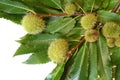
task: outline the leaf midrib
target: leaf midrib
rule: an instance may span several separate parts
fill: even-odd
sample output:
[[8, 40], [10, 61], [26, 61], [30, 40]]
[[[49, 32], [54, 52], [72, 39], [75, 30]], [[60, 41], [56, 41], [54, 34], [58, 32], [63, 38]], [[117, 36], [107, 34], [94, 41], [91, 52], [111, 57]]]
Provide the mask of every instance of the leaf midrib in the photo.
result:
[[103, 68], [104, 72], [107, 77], [106, 76], [107, 80], [109, 80], [108, 76], [109, 77], [107, 74], [107, 73], [105, 69], [105, 66], [103, 64], [105, 64], [103, 60], [102, 54], [101, 53], [103, 53], [101, 46], [101, 41], [99, 37], [99, 44], [100, 52], [101, 58], [103, 65], [102, 63]]
[[83, 64], [86, 51], [86, 41], [83, 49], [83, 53], [81, 59], [81, 61], [79, 67], [79, 71], [78, 75], [80, 75], [80, 71], [82, 67]]
[[62, 29], [73, 21], [77, 18], [80, 16], [78, 16], [74, 18], [69, 21], [64, 25], [52, 32], [53, 33], [54, 33]]
[[55, 80], [56, 77], [59, 72], [63, 66], [65, 64], [62, 64], [59, 68], [59, 70], [58, 68], [54, 78], [51, 80]]
[[17, 8], [24, 10], [30, 11], [33, 12], [32, 10], [22, 7], [18, 6], [20, 7], [10, 4], [4, 3], [5, 2], [0, 2], [0, 4], [11, 6]]

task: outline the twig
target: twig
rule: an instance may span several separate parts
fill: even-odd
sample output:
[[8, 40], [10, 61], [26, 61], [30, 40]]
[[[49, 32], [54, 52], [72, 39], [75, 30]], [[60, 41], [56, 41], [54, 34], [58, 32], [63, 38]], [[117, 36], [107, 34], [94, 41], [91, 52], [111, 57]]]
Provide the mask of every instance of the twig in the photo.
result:
[[117, 13], [115, 12], [119, 9], [120, 5], [120, 0], [119, 0], [113, 9], [112, 12]]
[[[82, 44], [85, 40], [85, 39], [86, 38], [82, 37], [78, 44], [73, 48], [69, 51], [68, 52], [66, 57], [67, 59], [68, 60], [71, 56]], [[60, 79], [61, 80], [65, 80], [66, 77], [69, 69], [69, 62], [67, 61], [66, 65], [65, 63], [64, 71]]]
[[85, 38], [83, 36], [82, 38], [76, 46], [71, 49], [71, 50], [67, 52], [66, 59], [68, 60], [73, 53], [78, 49], [85, 40]]
[[65, 13], [57, 14], [37, 14], [39, 13], [35, 14], [40, 17], [46, 17], [59, 16], [83, 16], [85, 14], [76, 14], [78, 13], [71, 15], [69, 15]]

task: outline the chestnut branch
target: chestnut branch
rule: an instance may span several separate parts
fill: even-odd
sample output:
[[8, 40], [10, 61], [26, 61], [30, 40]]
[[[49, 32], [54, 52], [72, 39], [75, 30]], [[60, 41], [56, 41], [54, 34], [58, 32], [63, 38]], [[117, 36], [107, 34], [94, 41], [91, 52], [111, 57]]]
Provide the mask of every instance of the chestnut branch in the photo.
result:
[[65, 13], [57, 14], [37, 14], [39, 13], [35, 14], [40, 17], [46, 17], [59, 16], [83, 16], [85, 14], [76, 14], [78, 13], [71, 15], [69, 15]]
[[67, 52], [66, 59], [69, 59], [74, 52], [78, 49], [85, 40], [85, 39], [86, 38], [82, 37], [78, 44], [69, 51]]
[[119, 0], [113, 9], [112, 12], [117, 13], [115, 12], [119, 9], [120, 5], [120, 0]]

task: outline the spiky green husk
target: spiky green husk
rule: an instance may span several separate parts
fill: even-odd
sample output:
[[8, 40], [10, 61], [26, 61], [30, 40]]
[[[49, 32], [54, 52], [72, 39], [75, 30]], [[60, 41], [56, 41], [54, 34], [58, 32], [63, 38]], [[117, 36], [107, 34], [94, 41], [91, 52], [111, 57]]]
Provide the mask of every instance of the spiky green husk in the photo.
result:
[[111, 48], [115, 46], [115, 39], [113, 38], [107, 38], [107, 46]]
[[102, 31], [104, 36], [108, 38], [115, 38], [119, 37], [120, 33], [120, 27], [117, 23], [113, 22], [108, 22], [103, 26]]
[[63, 63], [66, 57], [66, 54], [68, 50], [68, 46], [69, 48], [67, 41], [64, 39], [58, 39], [54, 41], [50, 44], [50, 45], [48, 49], [48, 55], [51, 60], [56, 63]]
[[97, 40], [99, 36], [98, 32], [96, 30], [92, 29], [88, 30], [85, 32], [85, 40], [88, 42], [93, 42], [97, 41]]
[[72, 3], [67, 3], [65, 6], [65, 13], [69, 15], [71, 15], [75, 13], [76, 11], [76, 6]]
[[117, 47], [120, 47], [120, 37], [116, 39], [115, 44]]
[[30, 34], [35, 34], [39, 33], [43, 31], [45, 27], [45, 21], [41, 18], [33, 14], [28, 14], [24, 16], [21, 22], [22, 25], [26, 31]]
[[94, 28], [95, 24], [97, 21], [97, 16], [94, 15], [96, 14], [90, 13], [88, 14], [87, 14], [81, 18], [81, 24], [84, 29], [90, 29]]

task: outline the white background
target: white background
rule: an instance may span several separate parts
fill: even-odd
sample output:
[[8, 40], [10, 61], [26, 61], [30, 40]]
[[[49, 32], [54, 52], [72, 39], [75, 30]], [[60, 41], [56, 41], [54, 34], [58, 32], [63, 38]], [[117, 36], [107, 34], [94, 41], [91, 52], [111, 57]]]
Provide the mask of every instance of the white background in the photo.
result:
[[23, 29], [23, 27], [12, 22], [4, 19], [0, 18], [0, 80], [44, 80], [44, 79], [53, 69], [56, 65], [51, 62], [46, 64], [36, 65], [31, 65], [23, 64], [22, 62], [26, 60], [30, 55], [29, 53], [29, 55], [25, 55], [14, 57], [13, 56], [13, 55], [18, 47], [21, 45], [14, 40], [20, 40], [18, 39], [26, 34], [26, 33]]

